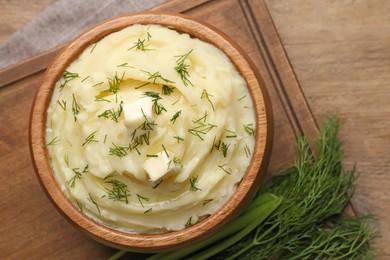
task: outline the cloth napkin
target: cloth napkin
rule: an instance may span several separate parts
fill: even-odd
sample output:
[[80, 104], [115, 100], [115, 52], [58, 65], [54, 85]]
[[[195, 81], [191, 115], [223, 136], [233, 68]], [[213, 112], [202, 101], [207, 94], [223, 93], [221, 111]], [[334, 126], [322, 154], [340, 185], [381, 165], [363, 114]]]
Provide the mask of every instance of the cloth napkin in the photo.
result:
[[85, 30], [99, 22], [116, 16], [145, 10], [150, 8], [165, 1], [166, 0], [147, 0], [145, 1], [137, 0], [58, 0], [44, 11], [24, 27], [12, 35], [4, 42], [0, 46], [0, 69], [4, 68], [8, 66], [70, 41]]

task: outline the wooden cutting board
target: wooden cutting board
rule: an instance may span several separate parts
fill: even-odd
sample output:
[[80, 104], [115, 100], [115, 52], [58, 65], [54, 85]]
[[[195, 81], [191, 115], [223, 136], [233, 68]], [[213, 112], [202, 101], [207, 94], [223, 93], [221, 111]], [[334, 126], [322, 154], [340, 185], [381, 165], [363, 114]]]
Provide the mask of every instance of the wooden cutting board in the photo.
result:
[[[59, 47], [7, 69], [0, 71], [0, 106], [1, 110], [0, 125], [0, 164], [2, 171], [0, 178], [0, 193], [2, 197], [0, 204], [0, 259], [22, 259], [26, 258], [63, 259], [105, 259], [116, 251], [90, 239], [66, 221], [51, 205], [40, 186], [33, 170], [28, 147], [29, 114], [35, 91], [40, 82], [44, 70], [62, 47]], [[295, 139], [296, 135], [305, 134], [313, 145], [317, 127], [286, 54], [265, 4], [262, 0], [208, 0], [194, 1], [174, 0], [154, 8], [155, 10], [179, 12], [201, 19], [223, 31], [232, 38], [248, 53], [260, 72], [265, 82], [272, 101], [274, 117], [274, 144], [269, 171], [270, 176], [281, 167], [292, 162], [296, 152]]]

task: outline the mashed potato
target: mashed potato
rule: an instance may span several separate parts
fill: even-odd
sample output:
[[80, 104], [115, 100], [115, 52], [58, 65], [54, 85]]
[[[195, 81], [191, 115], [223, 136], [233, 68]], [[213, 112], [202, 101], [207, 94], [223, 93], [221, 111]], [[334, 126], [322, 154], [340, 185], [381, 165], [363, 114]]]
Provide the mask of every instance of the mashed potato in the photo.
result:
[[66, 70], [56, 85], [48, 112], [46, 135], [48, 151], [56, 178], [63, 191], [80, 210], [96, 220], [108, 226], [129, 232], [140, 233], [155, 233], [182, 229], [217, 211], [230, 197], [243, 177], [250, 162], [255, 142], [255, 116], [250, 95], [245, 82], [225, 54], [215, 47], [202, 41], [158, 25], [133, 25], [118, 32], [113, 33], [87, 48]]

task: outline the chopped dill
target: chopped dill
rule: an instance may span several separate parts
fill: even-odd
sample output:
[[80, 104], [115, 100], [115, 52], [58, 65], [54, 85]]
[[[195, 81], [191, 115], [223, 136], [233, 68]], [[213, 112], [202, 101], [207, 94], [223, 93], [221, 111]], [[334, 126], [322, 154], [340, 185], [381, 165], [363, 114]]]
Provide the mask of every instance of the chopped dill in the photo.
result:
[[174, 82], [163, 77], [158, 71], [153, 73], [147, 71], [143, 71], [146, 72], [148, 74], [149, 74], [148, 80], [152, 80], [153, 84], [155, 84], [157, 79], [160, 79], [166, 83], [174, 83]]
[[240, 98], [236, 100], [239, 101], [240, 101], [246, 97], [246, 95], [245, 95]]
[[201, 189], [196, 186], [198, 178], [198, 174], [197, 176], [193, 176], [189, 179], [190, 185], [190, 191], [200, 191]]
[[163, 149], [167, 157], [168, 159], [169, 157], [169, 155], [164, 145], [162, 144]]
[[116, 179], [112, 179], [110, 180], [105, 182], [105, 183], [109, 183], [113, 186], [112, 187], [111, 189], [105, 188], [107, 192], [108, 198], [114, 201], [117, 201], [126, 202], [124, 203], [128, 204], [128, 198], [130, 195], [128, 188], [127, 190], [127, 185], [120, 181]]
[[119, 65], [117, 65], [117, 67], [121, 67], [134, 68], [133, 66], [128, 65], [128, 63], [126, 62], [124, 63], [123, 63]]
[[63, 100], [59, 101], [61, 100], [57, 100], [58, 105], [65, 111], [66, 111], [66, 101]]
[[109, 149], [109, 153], [110, 155], [114, 155], [120, 158], [121, 158], [127, 155], [128, 154], [127, 151], [129, 148], [130, 147], [117, 146], [116, 144], [112, 143], [114, 145], [113, 149], [111, 146]]
[[62, 77], [65, 80], [60, 84], [59, 89], [61, 92], [63, 88], [64, 88], [67, 83], [77, 78], [80, 78], [78, 73], [73, 73], [65, 70]]
[[76, 198], [76, 203], [79, 208], [82, 213], [83, 211], [83, 206]]
[[191, 49], [190, 51], [183, 55], [174, 56], [178, 58], [176, 61], [175, 71], [179, 74], [182, 81], [185, 86], [188, 86], [189, 83], [192, 87], [193, 85], [189, 79], [189, 75], [188, 70], [189, 65], [185, 63], [185, 61], [191, 53], [193, 50]]
[[157, 189], [159, 185], [163, 182], [163, 179], [162, 179], [151, 188], [153, 189]]
[[146, 47], [149, 46], [145, 44], [146, 39], [138, 39], [137, 42], [132, 43], [135, 44], [127, 50], [129, 51], [133, 49], [136, 50], [145, 51], [149, 51], [154, 49], [150, 49]]
[[201, 99], [206, 98], [209, 102], [211, 106], [213, 111], [215, 111], [214, 105], [213, 104], [211, 100], [210, 101], [210, 97], [214, 97], [213, 96], [209, 94], [206, 90], [207, 89], [204, 89], [201, 95]]
[[57, 136], [55, 136], [50, 142], [45, 145], [48, 146], [53, 146], [59, 144], [59, 142], [62, 140]]
[[177, 139], [177, 143], [180, 143], [180, 141], [184, 141], [185, 140], [181, 137], [177, 135], [173, 137], [176, 139]]
[[146, 154], [146, 157], [158, 157], [158, 155], [156, 154]]
[[203, 206], [211, 202], [212, 201], [214, 200], [212, 199], [207, 199], [203, 200], [202, 206], [203, 204]]
[[146, 83], [140, 85], [134, 88], [137, 89], [141, 88], [150, 84], [150, 82], [146, 82]]
[[232, 172], [231, 168], [229, 168], [225, 169], [225, 166], [229, 165], [226, 163], [227, 164], [219, 165], [217, 166], [226, 173], [230, 175]]
[[72, 94], [72, 111], [74, 116], [74, 120], [77, 121], [77, 119], [76, 115], [78, 115], [80, 111], [81, 108], [79, 104], [78, 104], [74, 94]]
[[104, 82], [103, 81], [98, 83], [97, 83], [90, 87], [93, 88], [94, 88], [94, 87], [102, 85]]
[[96, 130], [87, 137], [86, 136], [85, 142], [81, 145], [83, 146], [92, 142], [98, 142], [95, 138], [95, 134], [99, 131], [97, 130]]
[[111, 172], [103, 178], [103, 180], [107, 180], [107, 179], [112, 177], [117, 176], [118, 172], [115, 170], [114, 170]]
[[113, 108], [105, 111], [99, 115], [98, 114], [98, 118], [102, 118], [110, 119], [116, 122], [118, 122], [119, 119], [122, 113], [123, 109], [122, 105], [123, 103], [123, 101], [121, 101], [120, 105], [119, 103], [119, 108], [116, 110]]
[[172, 117], [170, 120], [170, 123], [171, 121], [173, 125], [174, 124], [176, 120], [180, 115], [182, 113], [181, 109], [180, 111], [176, 112]]
[[246, 132], [250, 135], [254, 135], [255, 133], [255, 131], [252, 123], [250, 124], [244, 125], [244, 128]]
[[154, 209], [151, 208], [147, 209], [145, 212], [144, 210], [144, 214], [146, 214], [152, 212], [153, 210]]
[[92, 194], [88, 193], [89, 194], [89, 198], [88, 199], [90, 202], [94, 204], [97, 209], [100, 215], [101, 213], [100, 209], [98, 205], [91, 195]]
[[143, 201], [149, 202], [150, 200], [150, 198], [142, 196], [138, 194], [136, 194], [139, 201], [142, 207], [144, 207]]
[[173, 86], [172, 88], [165, 84], [163, 84], [162, 87], [162, 94], [165, 95], [169, 95], [173, 92], [174, 88]]
[[95, 45], [94, 43], [90, 51], [90, 54], [93, 52], [97, 44], [96, 42]]
[[76, 179], [77, 180], [82, 178], [82, 174], [88, 172], [88, 163], [82, 171], [81, 172], [79, 168], [73, 168], [72, 170], [74, 174], [74, 176], [66, 182], [66, 184], [70, 185], [71, 188], [74, 188], [76, 183]]
[[251, 152], [247, 144], [246, 143], [244, 147], [244, 151], [245, 153], [247, 158], [249, 158], [249, 157], [251, 154]]
[[159, 104], [159, 100], [161, 100], [160, 94], [158, 92], [150, 91], [146, 91], [145, 93], [144, 91], [144, 96], [146, 96], [152, 98], [153, 106], [152, 104], [152, 109], [156, 115], [160, 115], [162, 112], [163, 111], [167, 111], [164, 106], [160, 103]]
[[80, 81], [83, 82], [91, 76], [88, 76], [86, 77], [82, 80]]
[[192, 227], [192, 215], [187, 221], [185, 225], [186, 228], [190, 227], [191, 225]]

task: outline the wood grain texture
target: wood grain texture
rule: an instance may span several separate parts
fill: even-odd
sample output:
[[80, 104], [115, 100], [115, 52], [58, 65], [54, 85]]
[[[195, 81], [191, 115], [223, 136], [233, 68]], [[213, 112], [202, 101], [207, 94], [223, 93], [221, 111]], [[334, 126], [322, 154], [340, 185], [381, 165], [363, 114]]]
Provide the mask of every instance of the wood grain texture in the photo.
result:
[[266, 2], [309, 105], [317, 122], [321, 122], [328, 113], [334, 112], [340, 115], [343, 123], [341, 135], [344, 151], [344, 163], [348, 168], [355, 164], [360, 175], [353, 201], [354, 208], [360, 214], [374, 214], [378, 217], [377, 227], [380, 233], [375, 245], [383, 251], [381, 259], [390, 259], [390, 155], [388, 151], [390, 147], [390, 44], [390, 2], [378, 0], [372, 1], [306, 1], [302, 0], [285, 1], [267, 0]]

